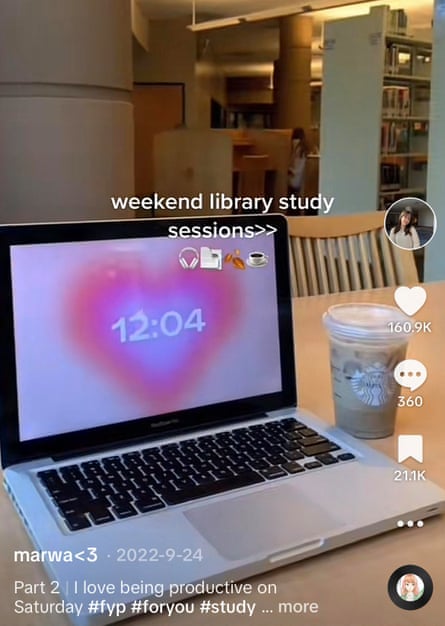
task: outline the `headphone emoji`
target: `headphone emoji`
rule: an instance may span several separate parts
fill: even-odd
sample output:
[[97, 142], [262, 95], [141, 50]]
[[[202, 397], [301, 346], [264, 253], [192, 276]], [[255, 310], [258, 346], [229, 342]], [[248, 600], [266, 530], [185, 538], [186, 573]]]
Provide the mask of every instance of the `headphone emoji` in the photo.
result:
[[179, 262], [181, 266], [185, 269], [195, 269], [198, 264], [199, 260], [199, 253], [195, 248], [191, 247], [185, 247], [180, 251], [179, 256]]

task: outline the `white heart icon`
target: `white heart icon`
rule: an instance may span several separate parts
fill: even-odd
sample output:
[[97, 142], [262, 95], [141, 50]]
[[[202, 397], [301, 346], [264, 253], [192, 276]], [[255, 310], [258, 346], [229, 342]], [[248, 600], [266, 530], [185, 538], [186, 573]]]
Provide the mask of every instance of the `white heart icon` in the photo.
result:
[[410, 316], [414, 315], [422, 308], [425, 303], [427, 296], [425, 289], [419, 286], [413, 287], [411, 288], [402, 286], [396, 289], [394, 296], [395, 301], [399, 308], [406, 314]]

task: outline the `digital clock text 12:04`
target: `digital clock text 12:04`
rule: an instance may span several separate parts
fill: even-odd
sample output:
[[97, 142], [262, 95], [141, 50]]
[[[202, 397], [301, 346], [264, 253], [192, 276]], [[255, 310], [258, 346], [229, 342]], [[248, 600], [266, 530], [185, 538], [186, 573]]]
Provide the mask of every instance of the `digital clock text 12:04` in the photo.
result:
[[120, 343], [135, 342], [144, 341], [157, 338], [161, 335], [167, 337], [175, 337], [184, 331], [193, 331], [201, 333], [207, 325], [203, 318], [202, 308], [195, 308], [188, 314], [184, 315], [179, 312], [174, 310], [170, 310], [164, 313], [158, 318], [151, 318], [141, 309], [130, 316], [122, 316], [111, 326], [111, 330], [119, 333]]

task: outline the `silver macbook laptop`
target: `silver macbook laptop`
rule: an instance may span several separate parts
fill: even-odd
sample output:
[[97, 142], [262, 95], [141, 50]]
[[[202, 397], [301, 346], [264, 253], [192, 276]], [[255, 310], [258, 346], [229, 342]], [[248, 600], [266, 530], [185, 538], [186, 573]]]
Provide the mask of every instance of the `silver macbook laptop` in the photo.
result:
[[77, 625], [107, 624], [142, 613], [159, 613], [159, 603], [171, 611], [173, 602], [225, 584], [395, 528], [399, 518], [424, 519], [444, 510], [444, 492], [431, 483], [394, 482], [395, 463], [297, 407], [286, 220], [282, 216], [240, 217], [9, 226], [0, 229], [1, 441], [5, 485], [36, 549], [15, 551], [17, 560], [41, 562], [47, 571], [55, 597], [41, 599], [62, 602], [63, 610]]

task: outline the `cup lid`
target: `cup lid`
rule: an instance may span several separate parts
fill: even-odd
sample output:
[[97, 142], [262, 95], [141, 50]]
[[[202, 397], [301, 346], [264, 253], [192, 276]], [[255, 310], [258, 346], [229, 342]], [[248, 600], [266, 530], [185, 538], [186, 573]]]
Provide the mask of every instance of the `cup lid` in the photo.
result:
[[[357, 339], [363, 341], [405, 342], [412, 332], [403, 330], [403, 323], [407, 322], [411, 323], [411, 319], [397, 308], [389, 305], [366, 303], [350, 303], [331, 306], [323, 316], [324, 324], [331, 334], [347, 339]], [[402, 327], [398, 333], [391, 329], [390, 324], [402, 323]]]

